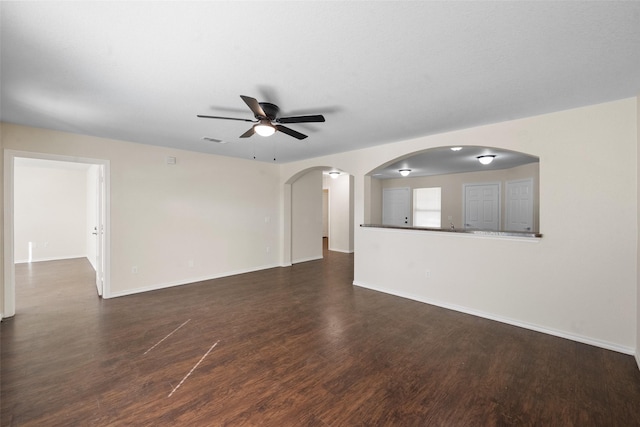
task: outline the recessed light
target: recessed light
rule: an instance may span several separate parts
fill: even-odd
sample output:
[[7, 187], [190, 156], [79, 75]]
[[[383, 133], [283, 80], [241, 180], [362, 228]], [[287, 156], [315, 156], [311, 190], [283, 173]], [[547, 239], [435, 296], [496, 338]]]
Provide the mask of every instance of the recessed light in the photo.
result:
[[451, 147], [449, 148], [453, 151], [458, 151], [462, 150], [463, 147], [458, 146], [456, 147]]

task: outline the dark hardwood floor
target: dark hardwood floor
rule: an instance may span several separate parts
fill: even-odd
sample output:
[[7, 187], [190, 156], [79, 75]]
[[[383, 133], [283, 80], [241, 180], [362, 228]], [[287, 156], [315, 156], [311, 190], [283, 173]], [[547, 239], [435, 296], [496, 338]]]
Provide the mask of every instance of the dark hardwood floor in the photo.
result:
[[323, 260], [109, 300], [97, 298], [90, 265], [83, 259], [18, 265], [17, 316], [1, 322], [1, 426], [383, 426], [640, 426], [640, 372], [630, 356], [352, 286], [353, 256], [327, 251]]

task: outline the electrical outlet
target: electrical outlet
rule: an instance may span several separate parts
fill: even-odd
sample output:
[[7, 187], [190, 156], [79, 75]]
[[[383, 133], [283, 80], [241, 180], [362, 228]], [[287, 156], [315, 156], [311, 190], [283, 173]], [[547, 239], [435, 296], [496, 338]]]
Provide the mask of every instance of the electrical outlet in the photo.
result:
[[266, 246], [266, 252], [269, 253], [270, 251], [270, 247], [268, 246]]
[[133, 266], [132, 269], [132, 274], [138, 274], [139, 270], [138, 271], [138, 266]]
[[425, 272], [425, 276], [426, 278], [430, 278], [431, 276], [431, 272], [430, 270], [426, 270]]

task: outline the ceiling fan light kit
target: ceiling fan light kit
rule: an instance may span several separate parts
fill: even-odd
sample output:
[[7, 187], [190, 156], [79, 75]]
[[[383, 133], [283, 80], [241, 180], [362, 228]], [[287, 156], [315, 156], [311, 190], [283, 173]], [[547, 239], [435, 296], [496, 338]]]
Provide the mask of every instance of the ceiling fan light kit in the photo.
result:
[[275, 127], [271, 125], [270, 121], [266, 120], [261, 120], [260, 123], [254, 126], [254, 129], [257, 134], [261, 136], [266, 137], [273, 135], [276, 131]]
[[495, 155], [484, 155], [476, 157], [481, 164], [486, 165], [490, 164], [494, 159], [497, 156]]
[[399, 172], [401, 175], [401, 176], [405, 177], [409, 175], [411, 173], [411, 169], [400, 169]]
[[282, 123], [305, 123], [324, 122], [325, 118], [321, 115], [314, 115], [283, 117], [279, 117], [279, 107], [274, 104], [266, 102], [259, 102], [254, 98], [242, 95], [240, 96], [254, 114], [255, 120], [248, 119], [227, 117], [203, 115], [196, 115], [200, 118], [206, 118], [230, 120], [243, 121], [254, 123], [258, 123], [241, 135], [240, 138], [246, 138], [250, 137], [255, 133], [261, 136], [267, 137], [272, 135], [277, 131], [281, 132], [300, 140], [307, 138], [308, 136], [282, 125]]

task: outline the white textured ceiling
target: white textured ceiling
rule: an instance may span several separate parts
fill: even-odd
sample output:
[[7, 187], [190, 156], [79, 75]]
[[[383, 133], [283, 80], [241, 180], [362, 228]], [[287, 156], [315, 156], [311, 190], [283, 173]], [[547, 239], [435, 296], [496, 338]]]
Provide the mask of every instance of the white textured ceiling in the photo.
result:
[[[1, 121], [97, 136], [265, 161], [286, 162], [464, 128], [634, 96], [640, 94], [640, 2], [314, 2], [185, 2], [0, 2], [1, 81]], [[199, 114], [254, 118], [238, 95], [245, 95], [280, 105], [283, 115], [324, 114], [326, 123], [287, 125], [310, 136], [302, 142], [280, 133], [270, 137], [237, 138], [249, 128], [250, 123], [195, 118]], [[226, 145], [201, 140], [203, 136], [224, 140]], [[490, 141], [469, 141], [473, 145], [490, 145]]]

